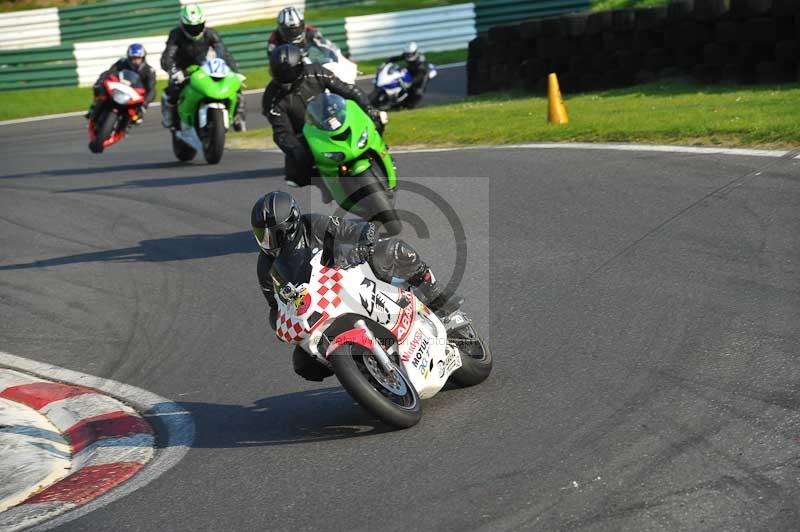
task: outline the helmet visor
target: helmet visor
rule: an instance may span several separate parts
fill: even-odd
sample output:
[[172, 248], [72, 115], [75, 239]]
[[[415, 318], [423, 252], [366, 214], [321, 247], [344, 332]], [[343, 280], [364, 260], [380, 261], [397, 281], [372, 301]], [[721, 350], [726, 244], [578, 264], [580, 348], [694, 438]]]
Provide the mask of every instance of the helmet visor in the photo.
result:
[[183, 28], [187, 35], [195, 39], [203, 33], [205, 26], [204, 22], [198, 24], [192, 25], [186, 24], [182, 24]]
[[276, 256], [284, 242], [292, 238], [297, 228], [297, 220], [295, 216], [291, 216], [288, 220], [276, 225], [263, 228], [253, 227], [254, 235], [260, 247], [269, 255]]
[[305, 28], [303, 25], [293, 26], [287, 26], [281, 25], [278, 29], [279, 34], [285, 42], [295, 44], [301, 44], [304, 42], [305, 32]]

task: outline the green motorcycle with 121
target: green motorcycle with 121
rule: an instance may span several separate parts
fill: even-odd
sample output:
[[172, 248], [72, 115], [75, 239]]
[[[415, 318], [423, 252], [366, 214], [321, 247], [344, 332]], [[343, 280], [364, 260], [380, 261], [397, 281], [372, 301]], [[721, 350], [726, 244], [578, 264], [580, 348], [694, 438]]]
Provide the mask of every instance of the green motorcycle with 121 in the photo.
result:
[[[336, 94], [322, 93], [312, 99], [307, 106], [303, 134], [309, 146], [322, 182], [332, 198], [344, 209], [370, 221], [382, 224], [385, 231], [390, 234], [400, 233], [401, 223], [394, 207], [397, 182], [395, 165], [387, 147], [371, 118], [353, 100], [347, 100]], [[382, 112], [382, 121], [387, 118]]]
[[231, 117], [235, 114], [238, 103], [238, 93], [245, 77], [230, 70], [222, 58], [214, 58], [207, 61], [201, 66], [193, 65], [188, 68], [189, 81], [181, 92], [178, 104], [179, 127], [172, 130], [172, 142], [174, 155], [181, 161], [188, 161], [194, 158], [198, 151], [202, 152], [208, 164], [217, 164], [221, 159], [224, 151], [225, 135], [231, 124]]

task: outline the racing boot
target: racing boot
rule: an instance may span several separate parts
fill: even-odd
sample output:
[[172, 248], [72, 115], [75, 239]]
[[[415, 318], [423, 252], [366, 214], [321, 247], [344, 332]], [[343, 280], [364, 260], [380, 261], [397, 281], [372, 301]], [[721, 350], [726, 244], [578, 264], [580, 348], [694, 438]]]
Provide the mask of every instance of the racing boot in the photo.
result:
[[456, 294], [449, 294], [445, 293], [442, 286], [437, 282], [430, 269], [425, 267], [420, 274], [416, 275], [408, 281], [410, 285], [415, 287], [415, 293], [426, 306], [441, 318], [444, 318], [459, 310], [464, 301], [463, 297]]
[[162, 117], [162, 126], [168, 129], [172, 129], [175, 127], [175, 123], [174, 116], [176, 112], [176, 105], [171, 102], [168, 98], [165, 91], [162, 95], [161, 103]]
[[241, 92], [238, 94], [237, 107], [234, 119], [232, 124], [234, 131], [243, 132], [247, 130], [246, 125], [246, 119], [245, 121], [246, 114], [245, 103], [244, 98]]

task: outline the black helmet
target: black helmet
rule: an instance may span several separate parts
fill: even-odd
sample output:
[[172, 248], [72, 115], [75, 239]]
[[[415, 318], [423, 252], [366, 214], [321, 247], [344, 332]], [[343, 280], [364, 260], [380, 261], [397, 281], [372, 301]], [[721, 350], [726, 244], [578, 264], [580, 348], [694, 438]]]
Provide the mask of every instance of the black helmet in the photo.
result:
[[273, 257], [277, 257], [283, 244], [294, 239], [298, 231], [300, 213], [294, 198], [288, 193], [277, 191], [273, 191], [260, 198], [253, 207], [251, 214], [251, 223], [254, 235], [259, 245], [264, 252]]
[[277, 30], [284, 43], [289, 43], [299, 45], [305, 45], [305, 23], [302, 15], [293, 7], [285, 7], [279, 13], [277, 19]]
[[276, 47], [273, 51], [270, 57], [270, 71], [273, 79], [282, 85], [285, 90], [289, 90], [294, 82], [302, 75], [303, 69], [303, 55], [300, 49], [296, 46], [290, 44], [286, 44]]

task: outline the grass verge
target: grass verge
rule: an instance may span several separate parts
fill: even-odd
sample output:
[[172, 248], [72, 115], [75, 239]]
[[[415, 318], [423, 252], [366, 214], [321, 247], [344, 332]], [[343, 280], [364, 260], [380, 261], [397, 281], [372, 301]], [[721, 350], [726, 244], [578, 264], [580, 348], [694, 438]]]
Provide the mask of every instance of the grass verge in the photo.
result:
[[[92, 89], [88, 87], [64, 87], [60, 88], [29, 89], [0, 92], [0, 120], [4, 120], [84, 110], [88, 108], [92, 97]], [[248, 89], [264, 88], [270, 79], [266, 66], [262, 68], [245, 69], [243, 73], [248, 77], [246, 84]], [[442, 64], [465, 61], [467, 56], [467, 50], [427, 53], [428, 59], [436, 64]], [[381, 61], [377, 60], [359, 62], [359, 69], [366, 74], [374, 74]], [[166, 84], [166, 80], [161, 80], [158, 84], [158, 95]]]
[[593, 0], [591, 5], [592, 11], [599, 11], [612, 9], [629, 8], [643, 8], [648, 7], [663, 6], [667, 5], [668, 0]]
[[[322, 21], [340, 19], [345, 17], [366, 15], [406, 10], [438, 7], [453, 4], [463, 3], [467, 0], [369, 0], [360, 2], [350, 2], [345, 5], [313, 8], [307, 8], [303, 14], [307, 23], [313, 25]], [[247, 29], [265, 26], [274, 27], [276, 23], [276, 18], [269, 18], [222, 26], [218, 28], [223, 30], [232, 29]]]
[[[457, 103], [392, 114], [387, 130], [387, 141], [393, 146], [443, 146], [565, 141], [582, 142], [625, 142], [740, 147], [782, 148], [800, 146], [800, 84], [741, 88], [702, 86], [676, 80], [598, 93], [575, 96], [566, 100], [571, 123], [560, 127], [546, 123], [547, 98], [512, 94], [497, 94], [468, 99]], [[264, 148], [272, 144], [267, 130], [256, 130], [232, 136], [230, 145], [241, 148]]]

